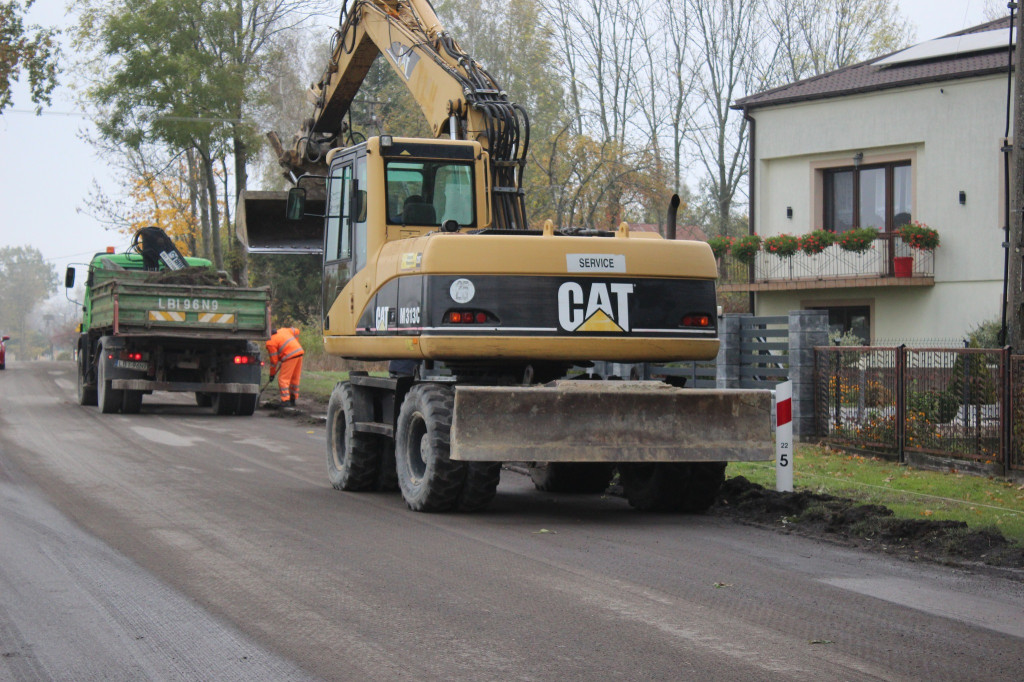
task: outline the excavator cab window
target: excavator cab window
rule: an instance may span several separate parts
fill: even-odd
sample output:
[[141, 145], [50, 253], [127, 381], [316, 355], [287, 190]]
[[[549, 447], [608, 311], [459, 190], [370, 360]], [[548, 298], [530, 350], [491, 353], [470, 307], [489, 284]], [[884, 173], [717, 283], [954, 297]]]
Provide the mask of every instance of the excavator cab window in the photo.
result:
[[393, 160], [386, 163], [388, 221], [393, 224], [439, 226], [450, 220], [456, 221], [460, 227], [476, 225], [473, 177], [473, 166], [468, 163], [445, 161]]
[[332, 261], [351, 258], [351, 217], [352, 165], [350, 163], [333, 167], [328, 180], [328, 197], [324, 261]]

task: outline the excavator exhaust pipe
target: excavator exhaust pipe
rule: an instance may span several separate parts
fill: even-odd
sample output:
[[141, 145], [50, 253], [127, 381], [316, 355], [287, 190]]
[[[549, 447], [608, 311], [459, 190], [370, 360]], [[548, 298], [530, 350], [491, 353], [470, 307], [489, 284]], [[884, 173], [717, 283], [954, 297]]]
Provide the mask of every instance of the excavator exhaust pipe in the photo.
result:
[[678, 209], [681, 203], [680, 198], [677, 194], [673, 194], [670, 203], [667, 216], [666, 229], [666, 239], [675, 241], [677, 232], [677, 217]]
[[774, 455], [774, 441], [771, 429], [771, 392], [767, 390], [680, 389], [658, 381], [598, 381], [564, 380], [541, 386], [457, 386], [451, 436], [451, 459], [469, 461], [576, 462], [713, 462], [770, 460]]

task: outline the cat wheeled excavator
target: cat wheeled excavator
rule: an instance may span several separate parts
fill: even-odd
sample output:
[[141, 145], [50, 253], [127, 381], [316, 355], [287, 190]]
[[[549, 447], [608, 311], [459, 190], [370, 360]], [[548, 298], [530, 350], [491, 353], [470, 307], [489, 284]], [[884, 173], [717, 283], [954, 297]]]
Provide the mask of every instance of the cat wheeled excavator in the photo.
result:
[[[669, 240], [620, 225], [616, 231], [528, 226], [521, 183], [530, 136], [527, 115], [443, 28], [428, 0], [347, 0], [326, 69], [312, 89], [315, 110], [288, 148], [271, 134], [280, 162], [295, 185], [288, 193], [246, 192], [239, 201], [238, 234], [251, 253], [322, 253], [323, 334], [326, 352], [344, 358], [391, 361], [388, 378], [355, 372], [332, 391], [327, 418], [327, 469], [334, 488], [351, 491], [399, 488], [409, 508], [418, 511], [478, 510], [493, 500], [503, 462], [529, 462], [539, 489], [572, 492], [603, 492], [616, 470], [629, 504], [643, 510], [702, 512], [714, 501], [728, 461], [769, 460], [773, 453], [769, 391], [687, 389], [664, 382], [605, 379], [570, 370], [600, 361], [631, 363], [713, 359], [718, 351], [715, 259], [706, 243]], [[427, 140], [382, 134], [346, 147], [346, 114], [375, 57], [384, 57], [413, 94], [436, 136]]]

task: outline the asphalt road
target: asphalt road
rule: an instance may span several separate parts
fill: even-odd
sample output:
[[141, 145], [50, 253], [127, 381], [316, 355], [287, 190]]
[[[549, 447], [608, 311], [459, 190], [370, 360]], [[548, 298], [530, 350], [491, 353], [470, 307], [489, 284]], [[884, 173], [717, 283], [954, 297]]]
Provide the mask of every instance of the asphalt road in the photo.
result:
[[331, 490], [325, 474], [323, 428], [259, 412], [253, 418], [217, 417], [191, 404], [191, 396], [164, 394], [147, 397], [140, 415], [103, 415], [77, 404], [71, 363], [10, 364], [0, 375], [0, 680], [291, 680], [1024, 680], [1024, 582], [946, 567], [913, 564], [706, 517], [637, 514], [622, 499], [538, 494], [525, 476], [506, 470], [493, 508], [477, 515], [430, 515], [409, 513], [397, 494], [349, 494]]

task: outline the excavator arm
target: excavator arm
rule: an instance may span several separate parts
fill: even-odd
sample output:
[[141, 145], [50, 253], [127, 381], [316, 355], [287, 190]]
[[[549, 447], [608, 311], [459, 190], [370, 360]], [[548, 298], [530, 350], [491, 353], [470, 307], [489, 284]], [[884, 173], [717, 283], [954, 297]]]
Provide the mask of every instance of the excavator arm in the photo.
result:
[[282, 166], [294, 177], [302, 173], [325, 173], [327, 152], [338, 145], [347, 131], [345, 116], [376, 58], [382, 55], [405, 84], [425, 116], [435, 137], [478, 141], [489, 155], [495, 229], [525, 229], [526, 221], [522, 176], [529, 140], [529, 120], [523, 108], [511, 102], [494, 78], [447, 34], [428, 0], [346, 0], [331, 48], [331, 57], [318, 82], [310, 88], [315, 110], [287, 150], [272, 136]]

